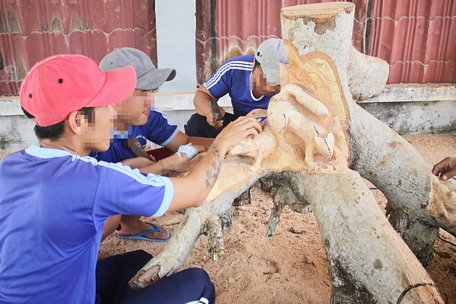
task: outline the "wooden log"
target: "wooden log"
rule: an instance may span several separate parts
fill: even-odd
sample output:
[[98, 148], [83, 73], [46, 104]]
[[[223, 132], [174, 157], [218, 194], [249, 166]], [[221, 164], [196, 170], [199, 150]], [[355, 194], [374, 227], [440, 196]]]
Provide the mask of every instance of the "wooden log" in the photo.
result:
[[441, 298], [432, 280], [411, 251], [387, 221], [377, 204], [373, 195], [361, 178], [358, 173], [346, 169], [346, 172], [302, 173], [295, 173], [299, 176], [293, 180], [296, 184], [291, 184], [290, 188], [295, 190], [297, 197], [302, 197], [311, 204], [320, 228], [329, 262], [331, 278], [333, 285], [331, 303], [444, 303]]
[[368, 99], [378, 95], [383, 91], [387, 82], [389, 74], [389, 64], [385, 61], [379, 58], [366, 55], [361, 53], [352, 46], [350, 54], [350, 58], [347, 70], [350, 91], [354, 100], [359, 101]]
[[[284, 8], [282, 12], [282, 37], [290, 42], [296, 49], [297, 53], [301, 56], [313, 51], [320, 51], [330, 56], [338, 71], [340, 83], [350, 114], [348, 131], [350, 140], [350, 167], [377, 186], [385, 195], [393, 210], [391, 217], [391, 222], [423, 264], [429, 263], [432, 257], [432, 250], [437, 234], [438, 226], [455, 235], [455, 224], [442, 218], [437, 218], [428, 212], [428, 208], [431, 185], [429, 177], [430, 167], [409, 143], [384, 124], [354, 103], [350, 90], [350, 75], [355, 69], [360, 69], [368, 63], [372, 74], [378, 71], [381, 75], [385, 64], [373, 60], [361, 61], [356, 65], [350, 64], [352, 48], [351, 42], [353, 23], [354, 4], [346, 2], [324, 3]], [[366, 80], [365, 86], [371, 86]], [[379, 80], [376, 86], [383, 83]], [[305, 90], [307, 84], [303, 83]]]
[[[281, 185], [293, 190], [293, 195], [278, 194], [278, 198], [286, 196], [291, 202], [295, 196], [299, 202], [310, 202], [315, 210], [326, 244], [334, 286], [333, 303], [348, 303], [359, 302], [372, 303], [402, 298], [406, 302], [425, 302], [429, 299], [434, 299], [435, 303], [441, 303], [438, 293], [428, 275], [401, 239], [388, 224], [368, 189], [357, 174], [348, 170], [349, 146], [346, 129], [349, 116], [341, 88], [338, 84], [336, 69], [330, 58], [325, 54], [316, 52], [298, 57], [297, 52], [289, 58], [299, 70], [304, 72], [305, 78], [293, 68], [282, 70], [288, 83], [284, 83], [283, 92], [272, 99], [268, 112], [268, 124], [263, 132], [254, 140], [248, 140], [233, 149], [222, 167], [220, 177], [204, 205], [198, 209], [192, 209], [175, 240], [171, 241], [162, 253], [148, 263], [131, 282], [135, 287], [143, 287], [155, 279], [174, 272], [185, 260], [198, 236], [205, 221], [213, 215], [228, 209], [232, 200], [260, 177], [271, 171], [295, 171], [287, 174], [287, 182]], [[335, 134], [330, 154], [320, 150], [317, 138], [325, 138], [328, 133]], [[328, 88], [321, 89], [327, 83], [334, 84]], [[316, 106], [310, 104], [309, 100], [320, 103]], [[385, 288], [378, 288], [379, 284], [384, 284]], [[294, 84], [289, 91], [289, 84]]]

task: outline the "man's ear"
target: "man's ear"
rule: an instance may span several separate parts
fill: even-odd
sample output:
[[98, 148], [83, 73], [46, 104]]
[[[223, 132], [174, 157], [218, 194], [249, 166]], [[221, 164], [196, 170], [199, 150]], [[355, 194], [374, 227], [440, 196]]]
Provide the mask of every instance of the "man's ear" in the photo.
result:
[[75, 111], [71, 112], [68, 118], [68, 124], [71, 131], [76, 134], [80, 135], [82, 132], [82, 126], [84, 122], [84, 116], [78, 111]]

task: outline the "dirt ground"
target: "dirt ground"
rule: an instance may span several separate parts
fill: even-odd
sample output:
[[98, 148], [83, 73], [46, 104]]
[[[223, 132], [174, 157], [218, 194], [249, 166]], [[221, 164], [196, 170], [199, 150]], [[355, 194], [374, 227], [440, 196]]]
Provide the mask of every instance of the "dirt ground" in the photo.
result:
[[[216, 286], [217, 294], [217, 303], [290, 303], [329, 303], [331, 288], [326, 257], [317, 222], [312, 213], [304, 214], [295, 213], [287, 209], [283, 212], [274, 237], [267, 237], [265, 233], [272, 206], [272, 201], [269, 195], [254, 187], [252, 191], [252, 204], [236, 207], [235, 217], [232, 225], [225, 230], [225, 254], [217, 261], [213, 261], [208, 254], [206, 237], [200, 237], [185, 267], [202, 267], [209, 273]], [[442, 230], [434, 248], [435, 256], [432, 263], [426, 268], [438, 287], [446, 303], [456, 303], [456, 246], [443, 241], [442, 238], [456, 245], [456, 239]], [[456, 156], [456, 134], [408, 136], [406, 138], [431, 165], [446, 156]], [[139, 241], [124, 241], [111, 236], [101, 245], [100, 256], [106, 256], [140, 248], [155, 254], [165, 245]], [[386, 201], [380, 191], [372, 189], [381, 209], [384, 208]], [[165, 217], [158, 222], [166, 222], [170, 217]], [[167, 226], [172, 230], [175, 225]]]

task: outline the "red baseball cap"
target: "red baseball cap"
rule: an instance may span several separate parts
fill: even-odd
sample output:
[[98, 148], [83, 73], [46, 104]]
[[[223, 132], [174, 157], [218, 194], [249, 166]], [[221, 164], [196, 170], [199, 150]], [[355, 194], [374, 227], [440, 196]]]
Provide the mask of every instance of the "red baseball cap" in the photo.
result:
[[101, 70], [95, 62], [86, 56], [78, 55], [56, 55], [47, 58], [34, 65], [28, 73], [22, 83], [20, 93], [20, 102], [22, 107], [35, 118], [37, 125], [44, 127], [64, 121], [70, 113], [85, 107], [98, 107], [117, 103], [130, 96], [136, 87], [136, 76], [134, 68], [130, 66], [106, 71]]

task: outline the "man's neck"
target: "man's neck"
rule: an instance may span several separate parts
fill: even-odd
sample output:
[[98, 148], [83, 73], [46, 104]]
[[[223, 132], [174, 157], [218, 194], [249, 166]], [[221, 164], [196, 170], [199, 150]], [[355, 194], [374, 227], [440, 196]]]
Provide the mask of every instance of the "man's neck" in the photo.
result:
[[262, 97], [264, 96], [259, 93], [254, 89], [252, 89], [252, 93], [255, 98], [258, 99]]
[[[263, 95], [259, 93], [257, 89], [255, 87], [253, 80], [253, 79], [255, 76], [256, 78], [255, 73], [258, 73], [257, 68], [258, 67], [254, 66], [251, 73], [250, 78], [250, 88], [254, 97], [257, 99], [258, 99], [264, 96]], [[255, 60], [254, 58], [254, 62], [255, 64]]]
[[40, 141], [40, 146], [44, 148], [56, 149], [61, 150], [67, 151], [71, 153], [76, 155], [83, 156], [89, 155], [91, 151], [87, 149], [80, 144], [79, 144], [77, 140], [66, 137], [63, 139], [52, 140], [48, 139], [44, 139]]
[[114, 126], [115, 130], [120, 131], [127, 131], [128, 129], [129, 124], [124, 121], [120, 119], [116, 119], [114, 122]]

